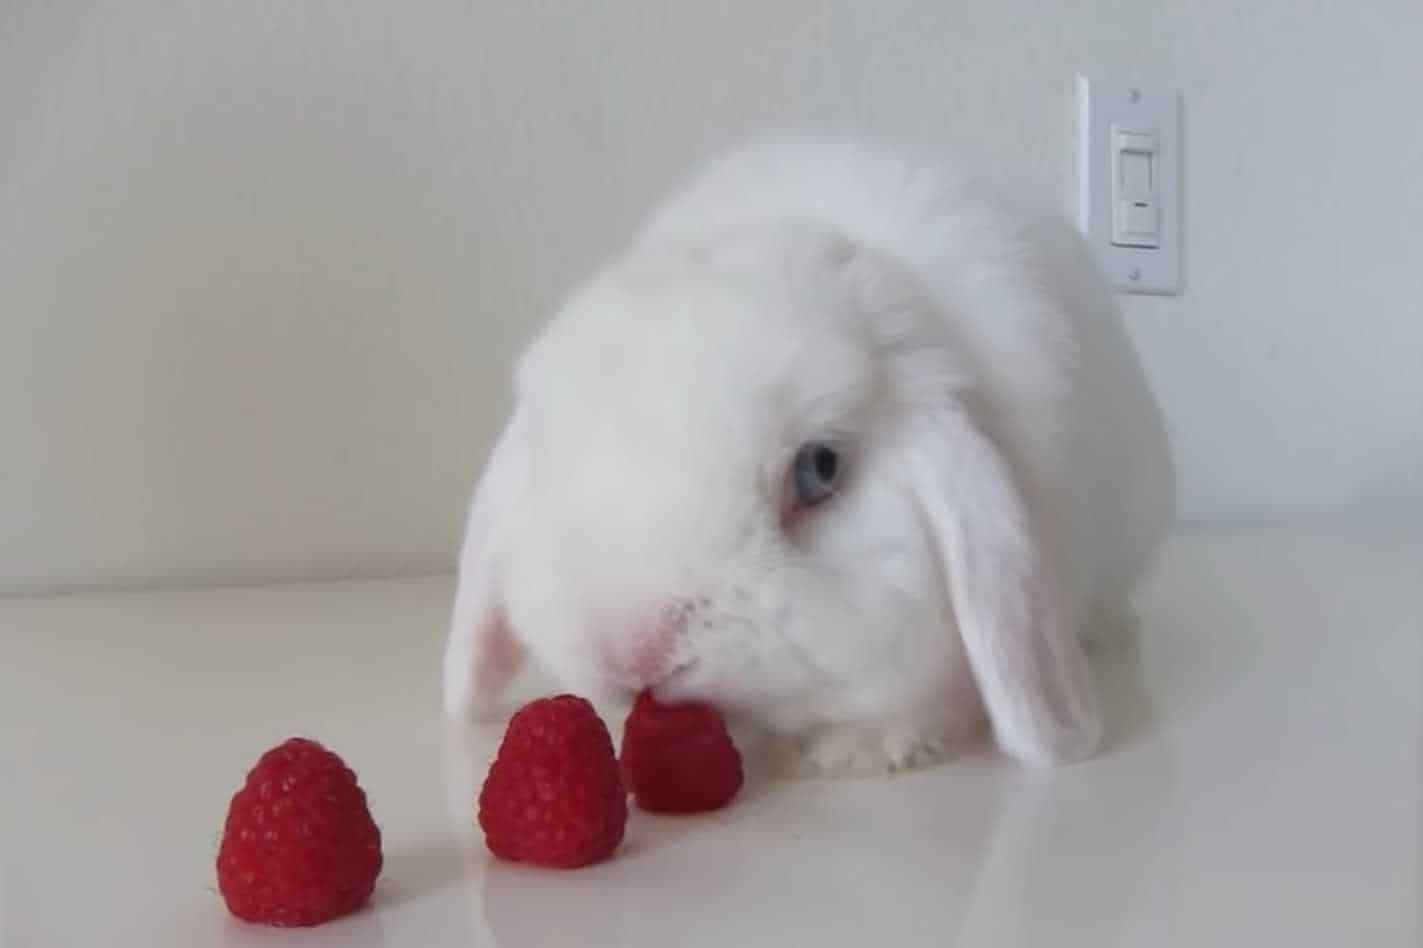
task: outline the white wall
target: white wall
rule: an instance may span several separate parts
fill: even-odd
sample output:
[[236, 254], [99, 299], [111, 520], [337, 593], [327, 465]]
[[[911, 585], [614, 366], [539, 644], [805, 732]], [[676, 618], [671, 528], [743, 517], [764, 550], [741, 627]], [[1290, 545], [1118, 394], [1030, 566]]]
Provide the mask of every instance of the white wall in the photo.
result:
[[565, 288], [624, 237], [647, 204], [705, 151], [762, 126], [806, 122], [957, 144], [1065, 208], [1070, 194], [1071, 78], [1076, 71], [1168, 83], [1184, 90], [1187, 116], [1187, 295], [1126, 301], [1130, 323], [1168, 412], [1182, 468], [1185, 513], [1192, 518], [1265, 517], [1312, 511], [1423, 510], [1423, 56], [1423, 12], [1415, 0], [1345, 2], [1114, 0], [906, 0], [650, 5], [636, 3], [130, 0], [8, 3], [0, 10], [0, 588], [427, 569], [446, 565], [455, 548], [468, 485], [503, 409], [506, 363]]

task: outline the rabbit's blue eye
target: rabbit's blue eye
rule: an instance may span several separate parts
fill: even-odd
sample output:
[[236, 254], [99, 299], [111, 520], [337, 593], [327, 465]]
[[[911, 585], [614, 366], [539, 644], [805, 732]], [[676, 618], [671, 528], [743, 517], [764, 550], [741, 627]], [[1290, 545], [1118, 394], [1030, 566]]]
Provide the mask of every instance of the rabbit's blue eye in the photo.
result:
[[802, 446], [798, 451], [793, 462], [792, 477], [798, 503], [803, 506], [815, 506], [834, 495], [843, 467], [838, 452], [827, 443], [813, 442]]

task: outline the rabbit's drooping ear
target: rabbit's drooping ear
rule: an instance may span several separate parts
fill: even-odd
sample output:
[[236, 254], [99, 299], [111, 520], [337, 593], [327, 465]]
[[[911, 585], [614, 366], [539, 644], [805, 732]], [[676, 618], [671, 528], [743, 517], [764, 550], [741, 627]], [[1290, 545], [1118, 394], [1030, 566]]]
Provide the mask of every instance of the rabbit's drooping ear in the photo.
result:
[[508, 627], [500, 597], [497, 559], [499, 524], [513, 502], [527, 466], [528, 444], [517, 409], [496, 443], [474, 493], [468, 515], [460, 560], [458, 585], [444, 659], [444, 708], [450, 719], [463, 720], [485, 716], [493, 711], [495, 699], [523, 665], [524, 653]]
[[944, 408], [929, 414], [910, 436], [908, 472], [916, 499], [935, 537], [957, 623], [998, 743], [1010, 755], [1031, 763], [1056, 763], [1082, 759], [1096, 751], [1101, 735], [1100, 714], [1086, 655], [1063, 605], [1062, 592], [1051, 558], [1036, 536], [1033, 518], [1000, 453], [962, 409]]

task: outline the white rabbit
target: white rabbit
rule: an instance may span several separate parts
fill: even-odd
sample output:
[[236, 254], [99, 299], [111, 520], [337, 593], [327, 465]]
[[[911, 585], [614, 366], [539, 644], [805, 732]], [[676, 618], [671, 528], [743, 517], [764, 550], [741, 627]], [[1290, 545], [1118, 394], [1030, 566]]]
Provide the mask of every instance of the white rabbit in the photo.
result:
[[1116, 615], [1173, 516], [1173, 475], [1160, 419], [1109, 295], [1073, 231], [1059, 219], [1010, 213], [944, 163], [905, 148], [809, 137], [761, 141], [722, 156], [650, 219], [631, 248], [575, 293], [519, 362], [515, 407], [473, 495], [444, 670], [446, 714], [461, 719], [486, 711], [529, 653], [567, 688], [600, 700], [650, 687], [664, 700], [703, 699], [797, 746], [808, 768], [824, 772], [886, 771], [937, 760], [987, 717], [1001, 748], [1029, 763], [1079, 760], [1097, 750], [1103, 727], [1082, 638], [1101, 617]]

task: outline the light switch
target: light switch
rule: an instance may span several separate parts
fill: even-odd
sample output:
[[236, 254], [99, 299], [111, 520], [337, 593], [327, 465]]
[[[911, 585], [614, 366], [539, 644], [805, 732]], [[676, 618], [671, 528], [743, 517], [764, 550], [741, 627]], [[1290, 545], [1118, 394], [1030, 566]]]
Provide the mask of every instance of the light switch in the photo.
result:
[[1113, 216], [1111, 242], [1119, 246], [1154, 248], [1160, 246], [1161, 214], [1161, 199], [1156, 183], [1160, 177], [1156, 166], [1160, 149], [1160, 135], [1153, 129], [1125, 129], [1114, 123], [1111, 127], [1112, 193]]
[[1172, 294], [1181, 290], [1182, 211], [1181, 186], [1183, 153], [1179, 95], [1174, 91], [1079, 78], [1077, 85], [1078, 125], [1077, 129], [1078, 219], [1082, 230], [1111, 285], [1122, 292]]

